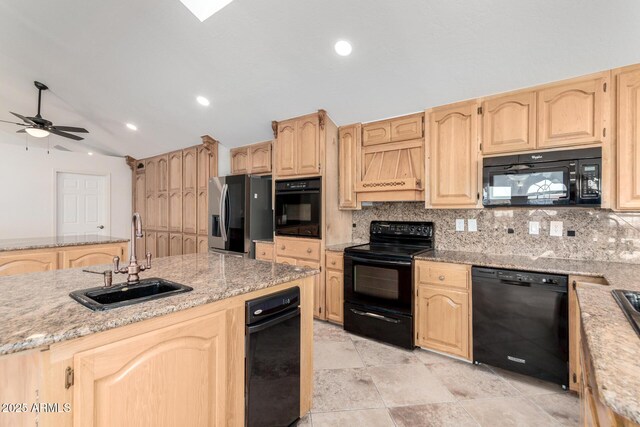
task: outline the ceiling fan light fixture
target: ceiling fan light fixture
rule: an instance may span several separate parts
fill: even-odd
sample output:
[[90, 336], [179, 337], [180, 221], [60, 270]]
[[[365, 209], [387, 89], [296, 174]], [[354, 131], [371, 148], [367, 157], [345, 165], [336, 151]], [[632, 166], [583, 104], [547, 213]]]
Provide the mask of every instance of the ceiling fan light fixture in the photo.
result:
[[46, 137], [50, 135], [50, 132], [44, 129], [35, 128], [29, 127], [28, 126], [25, 130], [28, 134], [34, 137], [38, 138], [42, 138]]

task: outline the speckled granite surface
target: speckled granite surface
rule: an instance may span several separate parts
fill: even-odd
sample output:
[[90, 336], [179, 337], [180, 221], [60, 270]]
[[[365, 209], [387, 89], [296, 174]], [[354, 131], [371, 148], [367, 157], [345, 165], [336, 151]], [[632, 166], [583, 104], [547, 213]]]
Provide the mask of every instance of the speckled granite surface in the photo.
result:
[[[68, 295], [71, 291], [99, 286], [103, 283], [102, 276], [84, 273], [79, 269], [62, 270], [13, 276], [0, 277], [0, 289], [2, 293], [2, 302], [0, 306], [0, 355], [26, 350], [84, 336], [216, 301], [317, 274], [318, 270], [209, 253], [169, 257], [156, 260], [151, 270], [141, 273], [142, 278], [158, 277], [193, 287], [194, 291], [103, 312], [94, 312], [71, 299]], [[114, 283], [121, 283], [127, 280], [125, 275], [114, 275]], [[104, 265], [90, 268], [95, 271], [101, 271], [111, 267]]]
[[59, 236], [32, 238], [10, 239], [0, 239], [0, 252], [4, 251], [23, 250], [34, 249], [53, 248], [69, 246], [77, 246], [114, 243], [127, 242], [130, 240], [109, 236], [102, 236], [95, 235], [91, 236]]
[[347, 247], [363, 244], [368, 242], [366, 241], [351, 241], [353, 242], [342, 243], [340, 244], [328, 245], [324, 248], [328, 251], [337, 252], [344, 252], [344, 249], [349, 248]]
[[578, 296], [584, 330], [594, 366], [594, 373], [599, 392], [606, 404], [616, 412], [640, 424], [640, 339], [611, 295], [611, 289], [640, 290], [640, 265], [613, 262], [572, 260], [511, 255], [496, 255], [473, 252], [443, 251], [433, 251], [416, 257], [418, 259], [492, 267], [602, 277], [607, 280], [609, 286], [594, 285], [578, 287]]

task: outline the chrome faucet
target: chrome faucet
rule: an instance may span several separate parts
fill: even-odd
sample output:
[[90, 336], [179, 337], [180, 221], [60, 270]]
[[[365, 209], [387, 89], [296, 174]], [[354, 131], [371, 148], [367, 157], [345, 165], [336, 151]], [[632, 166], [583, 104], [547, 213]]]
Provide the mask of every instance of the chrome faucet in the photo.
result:
[[140, 281], [139, 274], [141, 272], [151, 268], [151, 260], [152, 254], [149, 252], [146, 253], [146, 265], [139, 264], [136, 255], [136, 239], [140, 239], [144, 236], [142, 230], [142, 222], [140, 214], [136, 212], [132, 215], [131, 232], [131, 250], [129, 266], [120, 268], [119, 264], [120, 258], [116, 255], [113, 259], [114, 274], [123, 274], [128, 273], [127, 282], [129, 284], [136, 284]]

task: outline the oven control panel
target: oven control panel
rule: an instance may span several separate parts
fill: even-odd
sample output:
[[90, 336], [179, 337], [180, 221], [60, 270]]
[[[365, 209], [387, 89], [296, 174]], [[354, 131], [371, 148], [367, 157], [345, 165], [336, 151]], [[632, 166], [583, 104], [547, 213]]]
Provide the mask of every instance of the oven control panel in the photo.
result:
[[398, 222], [372, 221], [370, 228], [370, 232], [372, 236], [391, 236], [426, 237], [428, 238], [433, 236], [433, 223], [417, 222]]

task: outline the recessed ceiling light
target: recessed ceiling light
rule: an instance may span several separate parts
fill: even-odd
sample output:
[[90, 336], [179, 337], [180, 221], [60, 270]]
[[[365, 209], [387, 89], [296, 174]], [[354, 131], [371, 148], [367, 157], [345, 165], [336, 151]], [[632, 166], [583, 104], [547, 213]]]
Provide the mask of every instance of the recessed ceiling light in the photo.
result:
[[210, 105], [210, 101], [206, 98], [202, 96], [197, 96], [196, 100], [197, 100], [198, 103], [204, 106], [208, 106]]
[[202, 22], [226, 6], [234, 0], [180, 0], [183, 5], [185, 6]]
[[346, 56], [350, 55], [352, 51], [352, 47], [350, 43], [344, 40], [339, 40], [341, 41], [336, 42], [334, 48], [337, 54], [341, 56]]
[[127, 123], [126, 126], [129, 129], [133, 131], [137, 131], [138, 130], [137, 126], [131, 123]]
[[90, 156], [94, 155], [93, 154], [93, 152], [88, 152], [87, 154]]

